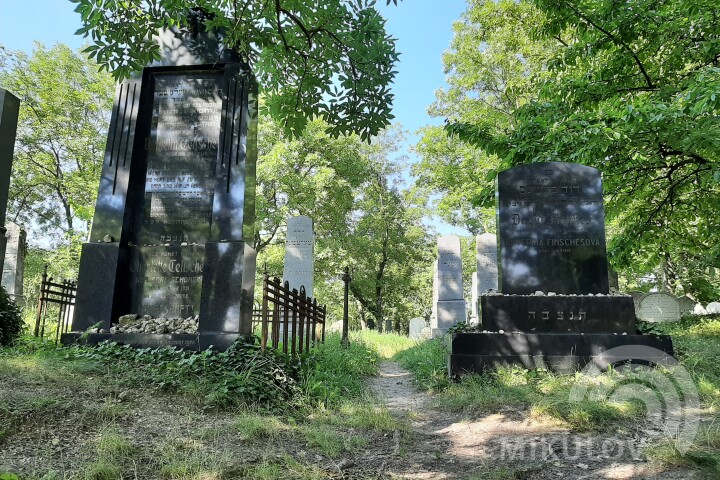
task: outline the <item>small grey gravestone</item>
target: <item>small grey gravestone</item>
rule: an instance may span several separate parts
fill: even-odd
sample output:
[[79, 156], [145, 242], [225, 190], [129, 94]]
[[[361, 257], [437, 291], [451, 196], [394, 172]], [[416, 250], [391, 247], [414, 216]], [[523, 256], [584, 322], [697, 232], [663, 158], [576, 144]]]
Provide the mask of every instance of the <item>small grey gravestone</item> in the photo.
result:
[[421, 338], [422, 330], [426, 327], [426, 323], [424, 318], [417, 317], [410, 320], [409, 325], [409, 338], [417, 340]]
[[437, 260], [433, 262], [433, 287], [432, 294], [431, 317], [430, 321], [432, 329], [437, 327], [437, 312], [438, 290], [438, 264]]
[[478, 278], [478, 271], [472, 273], [471, 287], [470, 324], [475, 325], [479, 323], [478, 310], [479, 291]]
[[26, 231], [14, 223], [9, 223], [6, 227], [7, 244], [5, 254], [5, 259], [2, 274], [2, 285], [13, 300], [17, 303], [21, 303], [23, 296], [24, 262], [26, 247]]
[[720, 314], [720, 302], [711, 302], [705, 307], [707, 314]]
[[488, 233], [476, 236], [476, 244], [477, 282], [477, 290], [479, 294], [485, 293], [491, 290], [498, 290], [498, 271], [497, 248], [497, 240], [496, 235]]
[[313, 295], [314, 281], [313, 277], [314, 269], [314, 243], [313, 220], [306, 216], [296, 216], [288, 219], [283, 277], [283, 281], [287, 281], [291, 289], [295, 289], [300, 290], [301, 285], [305, 288], [306, 296], [311, 298]]
[[676, 298], [671, 294], [661, 293], [650, 293], [643, 297], [639, 305], [638, 316], [641, 320], [660, 323], [676, 321], [680, 319], [680, 307]]
[[677, 299], [679, 304], [680, 312], [681, 317], [692, 314], [695, 307], [695, 301], [690, 298], [686, 296], [682, 296]]
[[433, 337], [442, 335], [452, 326], [467, 319], [463, 288], [460, 237], [449, 235], [438, 238], [437, 287], [437, 301], [435, 307], [435, 320], [431, 325]]
[[648, 293], [647, 292], [637, 291], [631, 291], [627, 293], [632, 296], [635, 307], [636, 312], [637, 312], [639, 308], [640, 302]]

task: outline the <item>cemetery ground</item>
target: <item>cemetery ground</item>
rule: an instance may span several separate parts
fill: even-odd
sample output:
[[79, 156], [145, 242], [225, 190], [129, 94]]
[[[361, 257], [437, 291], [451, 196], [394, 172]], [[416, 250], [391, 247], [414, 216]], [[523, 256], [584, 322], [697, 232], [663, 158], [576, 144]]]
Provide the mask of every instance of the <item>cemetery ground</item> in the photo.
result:
[[680, 454], [674, 439], [647, 421], [640, 403], [599, 400], [570, 401], [570, 389], [581, 382], [601, 381], [611, 385], [623, 380], [613, 372], [595, 380], [579, 375], [561, 375], [510, 368], [452, 383], [447, 379], [442, 342], [436, 340], [417, 343], [404, 337], [366, 332], [351, 335], [351, 349], [342, 349], [337, 336], [330, 336], [323, 346], [296, 365], [280, 355], [261, 355], [255, 346], [222, 354], [190, 354], [102, 346], [96, 349], [62, 348], [25, 339], [13, 348], [0, 349], [0, 478], [6, 479], [323, 479], [525, 479], [720, 478], [720, 316], [688, 319], [676, 324], [651, 325], [653, 330], [673, 335], [678, 357], [693, 377], [703, 402], [701, 410], [695, 413], [702, 423], [692, 448]]

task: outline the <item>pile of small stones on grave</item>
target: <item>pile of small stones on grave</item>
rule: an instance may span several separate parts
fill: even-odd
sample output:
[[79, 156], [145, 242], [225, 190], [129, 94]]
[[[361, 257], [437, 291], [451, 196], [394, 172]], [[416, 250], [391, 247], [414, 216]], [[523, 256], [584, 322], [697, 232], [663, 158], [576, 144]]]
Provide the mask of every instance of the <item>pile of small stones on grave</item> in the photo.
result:
[[628, 297], [632, 295], [623, 293], [611, 291], [610, 293], [606, 294], [599, 293], [595, 294], [590, 293], [586, 294], [558, 294], [554, 292], [549, 292], [537, 291], [533, 294], [524, 295], [522, 294], [504, 294], [492, 289], [487, 292], [480, 295], [489, 296], [544, 296], [575, 297], [594, 297]]
[[[198, 316], [183, 318], [155, 318], [149, 315], [140, 316], [135, 314], [131, 314], [121, 316], [116, 324], [110, 328], [109, 333], [141, 333], [162, 334], [198, 334]], [[105, 329], [98, 330], [90, 333], [108, 333]]]

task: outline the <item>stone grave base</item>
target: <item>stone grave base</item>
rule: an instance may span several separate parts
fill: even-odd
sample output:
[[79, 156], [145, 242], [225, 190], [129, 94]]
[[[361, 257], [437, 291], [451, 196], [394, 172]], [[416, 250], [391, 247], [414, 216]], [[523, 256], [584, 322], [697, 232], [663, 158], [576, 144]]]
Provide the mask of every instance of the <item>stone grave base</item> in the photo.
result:
[[569, 333], [635, 333], [635, 312], [632, 297], [627, 295], [562, 295], [546, 296], [493, 294], [480, 296], [480, 303], [482, 318], [482, 330], [493, 332], [501, 330], [509, 332], [548, 333], [556, 332]]
[[130, 333], [115, 334], [107, 333], [71, 333], [61, 335], [61, 344], [66, 345], [97, 345], [105, 341], [115, 342], [122, 345], [129, 345], [136, 348], [151, 348], [174, 347], [187, 350], [200, 351], [206, 350], [212, 346], [214, 350], [225, 351], [239, 338], [244, 336], [237, 334], [214, 332], [205, 332], [197, 334], [164, 334]]
[[[448, 360], [448, 370], [451, 377], [467, 373], [481, 373], [486, 369], [498, 366], [519, 365], [529, 369], [544, 368], [557, 373], [570, 373], [581, 369], [592, 362], [604, 371], [609, 365], [631, 361], [636, 354], [635, 360], [660, 364], [667, 362], [673, 355], [672, 339], [668, 336], [607, 334], [545, 333], [536, 334], [514, 333], [482, 333], [469, 332], [452, 334], [447, 337], [449, 355]], [[604, 352], [617, 347], [627, 347], [621, 352], [614, 352], [615, 356]]]

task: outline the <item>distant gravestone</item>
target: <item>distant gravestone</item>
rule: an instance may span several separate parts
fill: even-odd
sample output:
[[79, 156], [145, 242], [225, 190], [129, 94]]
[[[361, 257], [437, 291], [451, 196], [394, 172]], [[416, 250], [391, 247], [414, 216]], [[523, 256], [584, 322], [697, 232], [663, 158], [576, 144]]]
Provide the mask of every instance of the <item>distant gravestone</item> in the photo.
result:
[[433, 336], [443, 335], [451, 327], [456, 324], [467, 320], [462, 278], [462, 266], [460, 240], [456, 235], [441, 236], [438, 240], [438, 266], [437, 281], [436, 326], [432, 332]]
[[301, 286], [305, 287], [306, 296], [312, 297], [314, 288], [314, 243], [313, 220], [306, 216], [296, 216], [288, 219], [286, 240], [285, 259], [283, 274], [283, 281], [287, 281], [291, 289], [295, 289], [300, 290]]
[[664, 293], [650, 293], [642, 298], [637, 314], [640, 319], [646, 321], [659, 323], [677, 321], [680, 319], [680, 307], [676, 298], [672, 295]]
[[636, 291], [632, 291], [628, 293], [633, 299], [633, 301], [635, 306], [636, 314], [639, 309], [640, 303], [643, 297], [644, 298], [648, 293], [646, 292]]
[[9, 223], [6, 227], [7, 244], [5, 254], [5, 258], [2, 275], [2, 285], [10, 296], [17, 302], [21, 301], [23, 295], [24, 261], [26, 249], [26, 232], [17, 225], [13, 223]]
[[437, 312], [438, 290], [438, 264], [437, 260], [433, 262], [433, 275], [432, 298], [430, 324], [430, 328], [437, 328]]
[[475, 325], [479, 323], [479, 309], [478, 304], [479, 296], [478, 271], [472, 273], [471, 288], [470, 324]]
[[4, 224], [9, 191], [10, 179], [17, 128], [19, 109], [20, 104], [19, 99], [0, 87], [0, 261], [5, 258], [6, 241]]
[[705, 307], [707, 314], [720, 314], [720, 302], [711, 302]]
[[460, 254], [460, 239], [456, 236], [451, 235], [439, 237], [438, 242], [438, 301], [463, 300], [462, 260]]
[[409, 325], [409, 338], [417, 340], [421, 338], [422, 330], [426, 327], [426, 323], [424, 318], [417, 317], [410, 320]]
[[618, 291], [619, 289], [619, 276], [617, 272], [608, 265], [608, 273], [609, 287], [611, 290]]
[[477, 290], [479, 294], [485, 293], [491, 290], [498, 291], [497, 239], [495, 234], [485, 233], [476, 237], [476, 252], [477, 274]]
[[681, 317], [684, 316], [693, 314], [696, 302], [690, 298], [686, 296], [682, 296], [677, 298]]
[[552, 292], [559, 294], [609, 293], [607, 266], [602, 182], [599, 170], [583, 165], [557, 162], [522, 165], [500, 172], [497, 178], [497, 187], [501, 293], [527, 295], [537, 291]]

